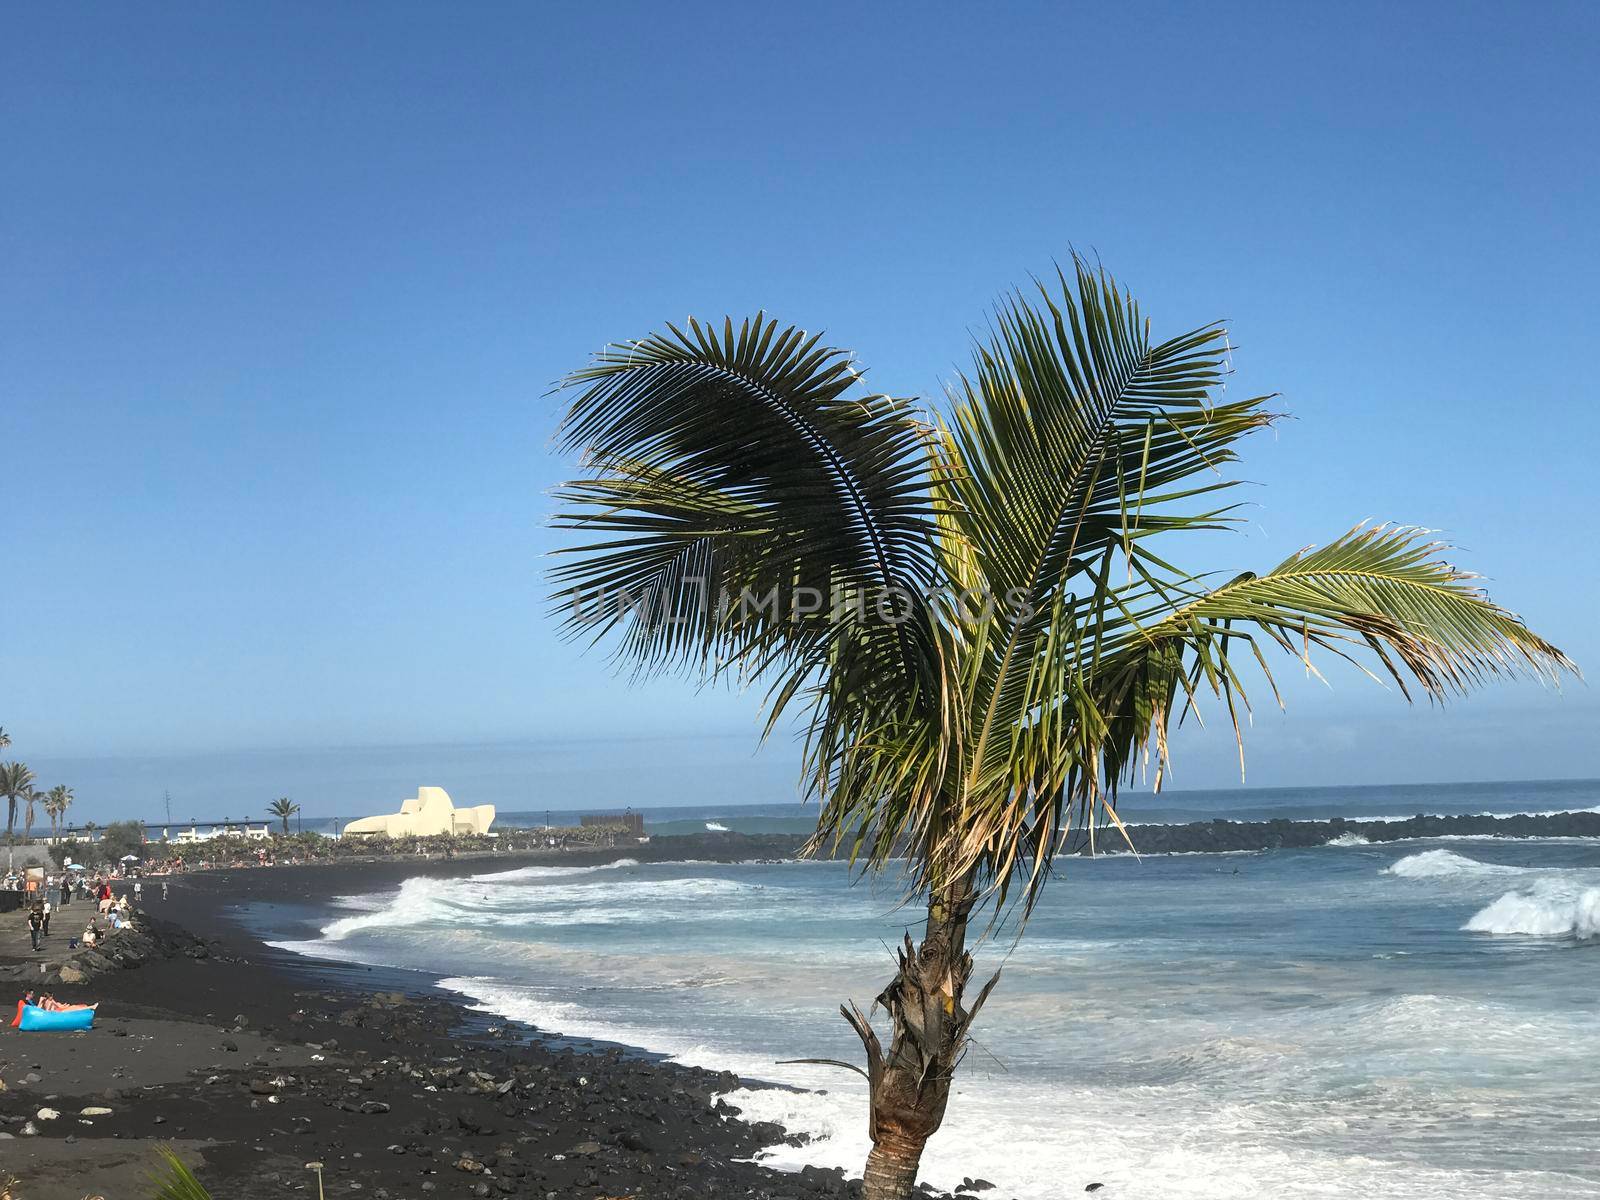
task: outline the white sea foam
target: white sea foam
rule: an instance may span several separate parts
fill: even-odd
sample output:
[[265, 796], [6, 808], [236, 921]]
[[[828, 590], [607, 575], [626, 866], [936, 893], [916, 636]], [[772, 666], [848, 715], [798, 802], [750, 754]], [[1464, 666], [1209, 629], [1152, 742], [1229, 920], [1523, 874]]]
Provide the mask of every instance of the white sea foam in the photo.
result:
[[[1272, 1037], [1214, 1032], [1191, 1045], [1152, 1082], [1108, 1090], [1063, 1079], [1013, 1078], [970, 1063], [958, 1078], [944, 1127], [927, 1149], [921, 1179], [937, 1187], [952, 1187], [969, 1174], [997, 1181], [1007, 1194], [1039, 1200], [1080, 1192], [1088, 1181], [1105, 1185], [1098, 1193], [1122, 1200], [1237, 1200], [1272, 1197], [1331, 1200], [1368, 1192], [1413, 1200], [1464, 1200], [1582, 1193], [1546, 1178], [1525, 1180], [1514, 1171], [1470, 1174], [1334, 1151], [1273, 1145], [1273, 1133], [1283, 1121], [1339, 1139], [1372, 1119], [1367, 1095], [1348, 1103], [1317, 1096], [1297, 1098], [1279, 1085], [1357, 1038], [1436, 1062], [1459, 1049], [1464, 1028], [1494, 1038], [1473, 1050], [1523, 1061], [1571, 1033], [1443, 995], [1411, 995], [1334, 1009], [1308, 1046], [1303, 1016], [1291, 1017]], [[447, 979], [440, 985], [462, 995], [479, 1010], [531, 1023], [548, 1032], [640, 1046], [678, 1061], [803, 1088], [738, 1087], [723, 1096], [749, 1122], [772, 1122], [810, 1139], [803, 1145], [773, 1144], [756, 1157], [785, 1171], [816, 1164], [858, 1173], [868, 1149], [863, 1085], [847, 1072], [809, 1065], [788, 1065], [690, 1033], [605, 1018], [545, 991], [480, 977]], [[1226, 1080], [1232, 1070], [1236, 1082], [1264, 1074], [1270, 1097], [1238, 1091], [1232, 1102], [1218, 1104], [1203, 1079]], [[1395, 1104], [1413, 1100], [1402, 1080], [1381, 1082], [1380, 1090], [1399, 1088]], [[1062, 1137], [1061, 1112], [1075, 1113], [1072, 1138]], [[1287, 1062], [1291, 1074], [1281, 1078], [1271, 1072]]]
[[1344, 832], [1330, 839], [1326, 844], [1330, 846], [1341, 847], [1348, 847], [1369, 845], [1369, 839], [1357, 833], [1351, 832]]
[[1524, 868], [1481, 862], [1445, 849], [1433, 849], [1406, 856], [1384, 869], [1384, 873], [1407, 878], [1445, 878], [1465, 876], [1515, 874]]
[[[560, 874], [532, 875], [512, 873], [458, 879], [408, 878], [386, 903], [370, 906], [323, 926], [322, 936], [329, 941], [341, 941], [355, 933], [428, 927], [549, 925], [618, 924], [660, 920], [663, 905], [686, 905], [759, 893], [760, 887], [725, 879], [705, 878], [596, 880], [582, 877], [603, 868], [566, 869]], [[513, 883], [531, 883], [537, 880], [550, 880], [538, 887], [505, 887]], [[772, 911], [773, 919], [782, 918], [782, 911]]]
[[531, 866], [504, 871], [474, 875], [469, 878], [479, 881], [499, 881], [506, 882], [547, 878], [566, 878], [579, 877], [597, 872], [639, 867], [639, 861], [629, 858], [623, 858], [611, 862], [579, 867], [545, 866]]
[[[1480, 1133], [1462, 1126], [1480, 1110], [1506, 1123], [1504, 1145], [1524, 1145], [1557, 1123], [1582, 1089], [1569, 1048], [1587, 1036], [1591, 1013], [1455, 993], [1459, 980], [1426, 976], [1425, 967], [1392, 976], [1291, 956], [1269, 975], [1208, 965], [1155, 920], [1143, 939], [1066, 914], [1104, 894], [1142, 896], [1159, 884], [1121, 864], [1091, 870], [1093, 891], [1057, 891], [1018, 948], [999, 941], [984, 953], [983, 969], [1004, 964], [1008, 974], [983, 1015], [980, 1041], [959, 1074], [948, 1119], [929, 1149], [922, 1178], [943, 1189], [980, 1175], [1021, 1200], [1054, 1200], [1098, 1181], [1115, 1200], [1340, 1200], [1367, 1192], [1401, 1200], [1575, 1200], [1590, 1195], [1582, 1178], [1495, 1160]], [[884, 897], [845, 885], [842, 865], [812, 863], [749, 867], [540, 868], [538, 874], [411, 882], [368, 911], [341, 909], [342, 938], [286, 945], [305, 953], [456, 972], [444, 985], [483, 1009], [557, 1034], [635, 1045], [682, 1061], [805, 1089], [737, 1088], [727, 1098], [749, 1118], [813, 1136], [807, 1146], [769, 1146], [761, 1159], [790, 1170], [810, 1163], [858, 1173], [868, 1147], [862, 1081], [845, 1071], [773, 1061], [819, 1054], [854, 1061], [860, 1048], [833, 1014], [838, 1001], [880, 981], [902, 916]], [[1441, 918], [1440, 934], [1508, 886], [1554, 899], [1559, 882], [1576, 898], [1596, 873], [1568, 867], [1500, 867], [1445, 850], [1397, 861], [1394, 874], [1439, 882], [1375, 889]], [[1307, 887], [1334, 906], [1376, 890], [1351, 878], [1348, 856], [1324, 856]], [[1202, 898], [1217, 869], [1199, 863], [1162, 868], [1193, 881]], [[1152, 952], [1173, 986], [1148, 988]], [[1373, 1153], [1372, 1129], [1383, 1128], [1381, 1152]], [[1382, 994], [1397, 983], [1414, 994]], [[1261, 1003], [1292, 994], [1293, 1005]]]
[[1571, 937], [1586, 939], [1600, 937], [1600, 887], [1578, 887], [1566, 880], [1546, 880], [1525, 891], [1507, 892], [1478, 912], [1461, 928], [1472, 932], [1539, 937]]
[[705, 830], [715, 832], [730, 832], [729, 827], [714, 821], [705, 823]]

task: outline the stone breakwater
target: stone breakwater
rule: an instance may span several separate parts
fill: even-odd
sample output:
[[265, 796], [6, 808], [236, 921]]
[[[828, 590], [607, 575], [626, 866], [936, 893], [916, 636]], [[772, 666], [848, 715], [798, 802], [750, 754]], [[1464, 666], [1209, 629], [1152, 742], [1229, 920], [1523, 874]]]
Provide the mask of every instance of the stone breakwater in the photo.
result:
[[[1600, 839], [1600, 812], [1578, 812], [1507, 815], [1418, 815], [1398, 820], [1366, 820], [1356, 819], [1237, 821], [1222, 819], [1173, 824], [1128, 824], [1133, 847], [1141, 854], [1214, 853], [1321, 847], [1341, 838], [1375, 843], [1446, 837], [1549, 838], [1580, 837]], [[658, 837], [626, 854], [641, 861], [743, 861], [790, 858], [798, 854], [806, 839], [796, 835], [745, 835], [737, 833], [710, 833], [683, 837]], [[1127, 844], [1116, 828], [1108, 827], [1096, 831], [1095, 853], [1128, 853]], [[1069, 842], [1068, 853], [1090, 854], [1087, 837], [1077, 836]]]
[[[1449, 837], [1545, 838], [1562, 837], [1600, 838], [1600, 812], [1573, 812], [1552, 814], [1416, 816], [1400, 820], [1353, 820], [1341, 818], [1313, 821], [1280, 819], [1250, 822], [1216, 820], [1182, 824], [1130, 826], [1130, 837], [1140, 854], [1254, 851], [1321, 847], [1337, 840], [1359, 838], [1371, 843]], [[1097, 834], [1098, 852], [1127, 851], [1126, 844], [1114, 829]], [[1087, 845], [1073, 847], [1077, 853], [1088, 853]]]

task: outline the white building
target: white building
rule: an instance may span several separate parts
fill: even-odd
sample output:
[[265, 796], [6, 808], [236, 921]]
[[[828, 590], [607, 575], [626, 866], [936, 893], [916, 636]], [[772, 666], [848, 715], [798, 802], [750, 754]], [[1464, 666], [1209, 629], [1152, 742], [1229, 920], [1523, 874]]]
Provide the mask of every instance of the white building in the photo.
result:
[[198, 826], [192, 826], [187, 830], [180, 831], [174, 836], [168, 837], [167, 831], [163, 830], [163, 839], [178, 844], [185, 844], [203, 842], [223, 837], [241, 837], [259, 840], [268, 840], [271, 836], [269, 826], [252, 827], [247, 824], [236, 826], [229, 824], [211, 826], [203, 831]]
[[359, 819], [346, 825], [341, 836], [354, 837], [384, 836], [393, 837], [419, 837], [445, 835], [486, 835], [496, 815], [493, 804], [456, 809], [445, 789], [436, 787], [419, 787], [417, 796], [403, 801], [398, 812]]

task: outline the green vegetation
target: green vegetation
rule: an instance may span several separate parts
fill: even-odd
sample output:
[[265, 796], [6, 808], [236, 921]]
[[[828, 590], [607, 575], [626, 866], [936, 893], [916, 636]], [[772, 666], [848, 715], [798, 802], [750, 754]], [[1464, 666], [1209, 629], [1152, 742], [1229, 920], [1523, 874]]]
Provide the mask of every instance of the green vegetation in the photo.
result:
[[769, 731], [798, 717], [806, 732], [805, 785], [822, 806], [813, 848], [842, 847], [866, 870], [905, 854], [907, 874], [927, 913], [920, 945], [906, 937], [895, 978], [877, 996], [893, 1027], [888, 1049], [858, 1007], [844, 1010], [865, 1048], [873, 1147], [864, 1172], [866, 1200], [910, 1197], [925, 1141], [939, 1128], [969, 1029], [999, 975], [969, 999], [968, 924], [979, 910], [1026, 919], [1066, 838], [1119, 828], [1117, 793], [1148, 763], [1158, 787], [1168, 766], [1168, 725], [1203, 701], [1227, 714], [1237, 737], [1251, 672], [1277, 697], [1266, 655], [1280, 650], [1298, 664], [1331, 654], [1439, 700], [1508, 674], [1553, 678], [1572, 666], [1564, 655], [1487, 597], [1417, 528], [1360, 527], [1257, 573], [1205, 576], [1176, 567], [1171, 535], [1227, 528], [1239, 520], [1221, 496], [1240, 441], [1275, 421], [1266, 397], [1226, 399], [1229, 341], [1216, 323], [1158, 342], [1135, 302], [1105, 273], [1078, 261], [1035, 294], [1007, 297], [942, 409], [865, 393], [851, 356], [760, 315], [614, 345], [567, 381], [577, 394], [562, 424], [564, 448], [581, 455], [586, 475], [563, 488], [560, 524], [584, 535], [557, 574], [571, 634], [612, 640], [623, 666], [766, 685]]
[[289, 823], [291, 818], [301, 811], [300, 806], [285, 796], [272, 802], [268, 811], [282, 822], [282, 832], [286, 837], [289, 833]]
[[112, 822], [105, 827], [96, 845], [100, 860], [109, 865], [119, 862], [124, 856], [133, 855], [144, 858], [145, 846], [142, 824], [136, 821]]
[[45, 799], [45, 810], [51, 824], [51, 836], [53, 841], [57, 838], [59, 829], [64, 822], [65, 816], [74, 799], [72, 789], [61, 784], [51, 788]]
[[158, 1151], [165, 1165], [165, 1170], [152, 1176], [152, 1181], [158, 1186], [153, 1195], [153, 1200], [211, 1200], [210, 1194], [170, 1147], [163, 1146]]
[[[16, 762], [0, 763], [0, 795], [5, 795], [7, 802], [7, 814], [6, 835], [8, 854], [8, 870], [11, 865], [11, 854], [14, 843], [14, 832], [18, 801], [32, 795], [35, 778], [32, 771], [22, 763]], [[31, 811], [31, 799], [29, 805]]]

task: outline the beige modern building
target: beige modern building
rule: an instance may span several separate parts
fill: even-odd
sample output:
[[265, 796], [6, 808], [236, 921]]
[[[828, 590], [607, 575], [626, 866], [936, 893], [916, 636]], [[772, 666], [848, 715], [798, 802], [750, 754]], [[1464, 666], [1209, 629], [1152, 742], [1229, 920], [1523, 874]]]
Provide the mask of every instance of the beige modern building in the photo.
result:
[[359, 819], [346, 825], [341, 836], [375, 836], [404, 837], [448, 835], [479, 835], [488, 833], [495, 816], [495, 806], [487, 805], [456, 809], [445, 789], [435, 787], [419, 787], [417, 796], [403, 801], [399, 812]]

